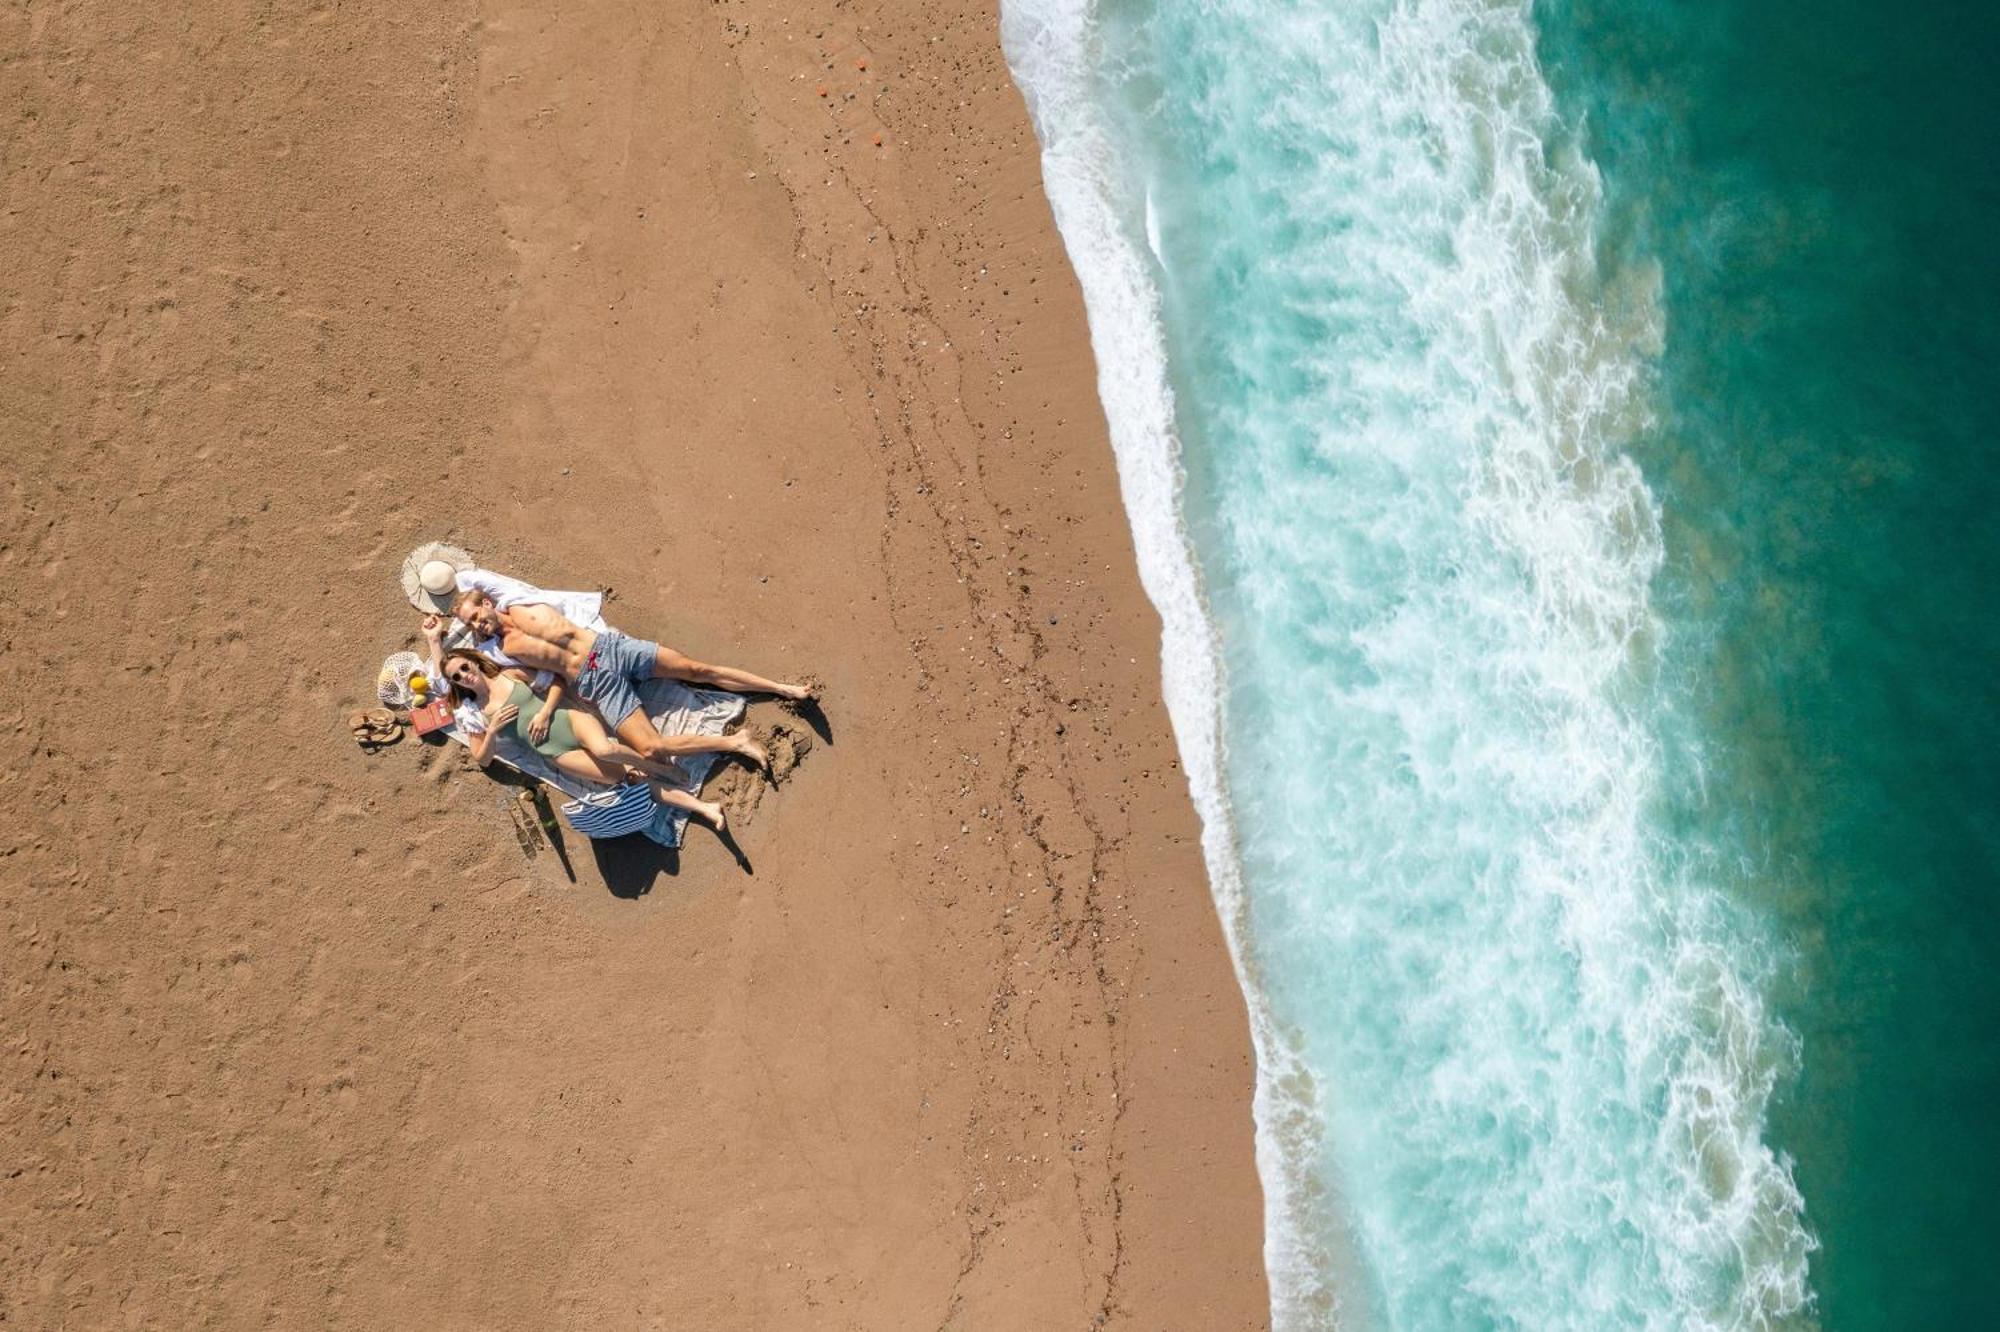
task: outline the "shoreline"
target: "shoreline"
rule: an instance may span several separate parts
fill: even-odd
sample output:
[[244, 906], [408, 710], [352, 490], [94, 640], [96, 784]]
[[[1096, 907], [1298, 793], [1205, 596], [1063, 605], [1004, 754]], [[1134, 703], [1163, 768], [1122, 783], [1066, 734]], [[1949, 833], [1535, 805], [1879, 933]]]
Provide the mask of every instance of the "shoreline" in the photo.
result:
[[[1249, 1027], [1209, 890], [1158, 683], [1159, 624], [1137, 584], [1077, 292], [1041, 194], [1035, 141], [982, 10], [732, 4], [681, 16], [466, 6], [387, 24], [199, 18], [184, 32], [139, 11], [91, 30], [60, 16], [9, 25], [34, 80], [15, 148], [45, 170], [25, 198], [5, 334], [25, 372], [5, 404], [28, 440], [6, 550], [18, 577], [37, 572], [66, 638], [35, 663], [7, 654], [9, 696], [55, 695], [46, 713], [16, 715], [7, 802], [27, 891], [4, 946], [9, 1025], [28, 1036], [2, 1102], [28, 1164], [0, 1195], [11, 1241], [0, 1312], [88, 1324], [137, 1310], [156, 1320], [465, 1326], [1264, 1326], [1262, 1205], [1251, 1153]], [[613, 585], [612, 622], [713, 661], [827, 677], [833, 738], [743, 819], [749, 876], [698, 832], [670, 868], [609, 862], [569, 837], [579, 883], [514, 848], [492, 783], [411, 742], [363, 760], [337, 726], [406, 624], [392, 587], [404, 551], [437, 536], [536, 581]], [[203, 683], [259, 678], [276, 695], [267, 708]], [[93, 729], [133, 738], [89, 765], [74, 750]], [[231, 104], [199, 91], [222, 78], [247, 91]], [[493, 476], [469, 518], [467, 473]]]
[[1131, 525], [1141, 584], [1162, 621], [1162, 693], [1202, 830], [1203, 859], [1232, 966], [1246, 1004], [1257, 1076], [1253, 1102], [1259, 1175], [1264, 1195], [1264, 1261], [1276, 1324], [1330, 1326], [1338, 1306], [1328, 1243], [1313, 1224], [1314, 1182], [1289, 1140], [1309, 1131], [1322, 1115], [1314, 1082], [1261, 998], [1247, 939], [1247, 902], [1228, 786], [1222, 704], [1226, 689], [1220, 646], [1180, 501], [1185, 482], [1160, 293], [1130, 233], [1136, 219], [1121, 216], [1111, 132], [1092, 102], [1086, 81], [1088, 4], [1011, 2], [1002, 10], [1002, 44], [1042, 144], [1044, 188], [1084, 298], [1122, 497]]

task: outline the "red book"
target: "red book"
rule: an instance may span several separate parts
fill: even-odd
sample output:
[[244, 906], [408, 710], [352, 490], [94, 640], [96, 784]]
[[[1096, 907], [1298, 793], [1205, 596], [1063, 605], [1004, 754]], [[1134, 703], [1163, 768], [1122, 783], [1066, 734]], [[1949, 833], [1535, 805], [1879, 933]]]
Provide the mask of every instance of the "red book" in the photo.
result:
[[423, 736], [451, 725], [453, 721], [453, 714], [448, 699], [440, 697], [432, 700], [421, 707], [412, 709], [410, 715], [411, 726], [416, 735]]

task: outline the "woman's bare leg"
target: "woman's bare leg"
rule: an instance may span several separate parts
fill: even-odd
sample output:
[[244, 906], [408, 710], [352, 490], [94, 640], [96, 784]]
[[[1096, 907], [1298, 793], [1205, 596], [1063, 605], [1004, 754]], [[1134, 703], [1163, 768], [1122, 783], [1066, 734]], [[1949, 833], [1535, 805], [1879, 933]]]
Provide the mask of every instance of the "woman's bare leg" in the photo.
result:
[[656, 798], [663, 804], [684, 810], [704, 820], [719, 832], [726, 831], [727, 825], [726, 815], [720, 803], [702, 801], [692, 793], [683, 789], [669, 787], [656, 783], [653, 788]]
[[[721, 735], [684, 734], [669, 736], [662, 735], [642, 710], [633, 712], [617, 727], [617, 738], [630, 748], [657, 762], [671, 761], [676, 755], [709, 752], [736, 753], [760, 768], [768, 766], [767, 752], [745, 732]], [[579, 727], [578, 734], [580, 740], [584, 732]]]
[[650, 758], [611, 737], [595, 714], [581, 709], [572, 709], [570, 714], [573, 731], [580, 745], [601, 763], [637, 768], [649, 776], [670, 781], [687, 782], [690, 775], [678, 764], [669, 759]]
[[552, 759], [554, 766], [564, 773], [595, 783], [617, 785], [627, 780], [627, 771], [623, 766], [599, 760], [581, 749], [567, 751]]
[[[627, 770], [622, 764], [601, 760], [582, 750], [569, 750], [553, 760], [559, 770], [588, 781], [615, 785], [624, 782]], [[707, 822], [719, 832], [727, 829], [726, 815], [720, 803], [702, 801], [692, 792], [656, 781], [650, 783], [654, 796], [660, 803], [685, 810]]]
[[697, 661], [671, 648], [659, 647], [655, 659], [653, 672], [654, 678], [670, 678], [740, 693], [768, 694], [795, 701], [811, 698], [816, 691], [806, 684], [779, 682], [735, 668], [711, 665]]

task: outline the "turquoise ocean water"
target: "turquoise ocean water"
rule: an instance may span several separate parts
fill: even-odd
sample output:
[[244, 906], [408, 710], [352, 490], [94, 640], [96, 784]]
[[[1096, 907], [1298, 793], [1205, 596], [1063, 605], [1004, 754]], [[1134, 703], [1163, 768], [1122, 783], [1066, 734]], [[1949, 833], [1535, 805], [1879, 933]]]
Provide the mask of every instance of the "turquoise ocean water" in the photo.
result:
[[2000, 1273], [1990, 1259], [2000, 1164], [1989, 1123], [2000, 1097], [1995, 720], [1991, 444], [2000, 420], [1988, 220], [2000, 212], [1991, 88], [2000, 14], [1964, 4], [1892, 12], [1843, 0], [1498, 4], [1467, 0], [1005, 0], [1002, 35], [1042, 139], [1047, 190], [1083, 287], [1142, 577], [1164, 620], [1163, 677], [1259, 1051], [1258, 1127], [1275, 1319], [1294, 1328], [1970, 1328], [2000, 1325]]

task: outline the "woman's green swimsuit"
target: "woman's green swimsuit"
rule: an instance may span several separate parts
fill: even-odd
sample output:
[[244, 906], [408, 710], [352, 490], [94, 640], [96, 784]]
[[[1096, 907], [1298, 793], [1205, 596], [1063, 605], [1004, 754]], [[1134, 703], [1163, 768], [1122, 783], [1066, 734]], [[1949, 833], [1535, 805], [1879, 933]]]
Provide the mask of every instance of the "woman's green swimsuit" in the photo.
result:
[[525, 683], [510, 680], [512, 688], [505, 702], [519, 709], [512, 728], [517, 739], [545, 756], [553, 758], [581, 747], [575, 734], [568, 706], [559, 705], [553, 715], [546, 739], [537, 745], [529, 736], [529, 726], [544, 704]]

